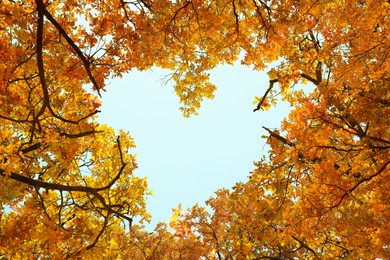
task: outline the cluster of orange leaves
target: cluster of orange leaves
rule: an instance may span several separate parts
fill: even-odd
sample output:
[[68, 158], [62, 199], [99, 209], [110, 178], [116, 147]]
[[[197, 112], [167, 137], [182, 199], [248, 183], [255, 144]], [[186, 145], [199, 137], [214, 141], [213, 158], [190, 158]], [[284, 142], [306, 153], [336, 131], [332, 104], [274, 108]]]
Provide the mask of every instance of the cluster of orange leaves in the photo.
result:
[[[390, 3], [384, 0], [338, 1], [191, 0], [172, 1], [168, 0], [84, 0], [36, 1], [3, 0], [0, 6], [0, 239], [0, 256], [6, 258], [25, 259], [97, 258], [114, 259], [223, 259], [390, 258], [390, 234], [388, 230], [390, 197], [390, 116]], [[278, 64], [268, 71], [269, 84], [262, 89], [264, 95], [255, 98], [255, 111], [267, 109], [281, 97], [294, 107], [279, 130], [265, 128], [269, 154], [258, 161], [248, 180], [230, 189], [221, 189], [207, 201], [212, 213], [197, 205], [187, 210], [175, 209], [168, 225], [160, 222], [152, 233], [146, 232], [141, 222], [150, 218], [145, 207], [148, 190], [146, 180], [132, 175], [137, 163], [129, 150], [135, 145], [128, 133], [120, 132], [118, 136], [113, 129], [97, 122], [100, 95], [110, 77], [119, 77], [132, 69], [144, 70], [154, 66], [172, 70], [175, 91], [181, 100], [183, 116], [196, 114], [204, 98], [212, 99], [215, 87], [209, 80], [210, 70], [221, 64], [231, 64], [238, 60], [256, 70], [263, 70], [271, 63]], [[131, 223], [135, 217], [141, 221], [136, 224]]]

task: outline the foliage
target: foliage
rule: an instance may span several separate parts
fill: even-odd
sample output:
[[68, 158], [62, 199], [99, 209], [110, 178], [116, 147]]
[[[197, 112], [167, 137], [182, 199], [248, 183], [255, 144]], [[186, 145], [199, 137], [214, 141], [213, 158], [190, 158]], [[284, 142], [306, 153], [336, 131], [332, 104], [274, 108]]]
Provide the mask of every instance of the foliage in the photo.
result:
[[[264, 128], [268, 134], [265, 138], [270, 147], [269, 155], [255, 163], [255, 168], [246, 183], [239, 183], [231, 190], [219, 190], [208, 202], [215, 213], [207, 215], [196, 207], [189, 210], [186, 216], [175, 221], [179, 231], [188, 226], [214, 249], [205, 256], [220, 259], [272, 259], [343, 258], [358, 259], [389, 258], [390, 234], [388, 230], [389, 212], [389, 155], [390, 134], [389, 129], [390, 97], [389, 93], [390, 5], [385, 1], [266, 1], [230, 1], [225, 3], [233, 8], [231, 31], [235, 31], [235, 46], [240, 46], [245, 54], [244, 64], [253, 65], [255, 70], [263, 68], [265, 62], [281, 60], [280, 65], [269, 71], [269, 85], [263, 97], [256, 98], [258, 104], [255, 110], [268, 109], [279, 94], [294, 107], [287, 119], [282, 122], [280, 131]], [[302, 82], [315, 87], [312, 91], [296, 89], [295, 84]]]
[[[390, 96], [389, 92], [390, 6], [389, 1], [308, 1], [217, 0], [203, 1], [102, 0], [20, 1], [3, 0], [0, 6], [0, 148], [1, 200], [0, 255], [12, 258], [94, 258], [119, 259], [283, 259], [320, 258], [389, 258], [390, 234], [386, 228], [390, 218], [389, 202]], [[212, 214], [197, 205], [187, 211], [175, 210], [169, 226], [160, 223], [152, 234], [147, 233], [141, 225], [131, 225], [134, 216], [146, 221], [150, 217], [145, 208], [145, 198], [149, 193], [145, 179], [134, 177], [133, 170], [138, 166], [129, 151], [134, 145], [132, 138], [122, 131], [117, 137], [112, 128], [97, 123], [96, 116], [100, 105], [99, 96], [109, 78], [136, 69], [143, 70], [156, 66], [172, 70], [175, 91], [181, 100], [183, 116], [196, 114], [203, 98], [212, 98], [215, 87], [209, 81], [209, 71], [221, 64], [230, 64], [241, 58], [242, 63], [256, 70], [265, 69], [272, 61], [280, 64], [268, 71], [270, 79], [262, 97], [255, 97], [255, 111], [267, 109], [276, 102], [278, 95], [289, 102], [294, 108], [279, 130], [265, 128], [271, 152], [257, 163], [247, 182], [238, 184], [231, 190], [221, 189], [208, 201]], [[298, 87], [298, 83], [310, 85], [311, 90]], [[86, 90], [86, 84], [92, 86], [93, 94]]]

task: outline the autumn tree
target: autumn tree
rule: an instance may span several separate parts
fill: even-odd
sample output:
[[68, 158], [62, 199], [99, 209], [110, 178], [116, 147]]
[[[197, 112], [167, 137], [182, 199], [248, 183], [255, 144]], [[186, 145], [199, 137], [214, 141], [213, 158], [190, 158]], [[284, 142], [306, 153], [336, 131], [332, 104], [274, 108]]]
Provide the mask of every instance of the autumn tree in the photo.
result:
[[135, 177], [132, 172], [137, 166], [130, 150], [134, 145], [132, 138], [125, 132], [115, 133], [113, 129], [97, 122], [100, 103], [99, 97], [110, 77], [118, 77], [132, 69], [144, 70], [156, 66], [173, 70], [171, 78], [176, 83], [175, 90], [181, 98], [183, 115], [195, 114], [203, 98], [212, 98], [215, 87], [208, 80], [207, 71], [219, 64], [198, 51], [200, 42], [199, 26], [191, 28], [186, 25], [187, 7], [196, 10], [199, 4], [165, 1], [125, 1], [121, 0], [105, 1], [37, 1], [2, 0], [0, 7], [0, 127], [0, 172], [1, 178], [0, 199], [1, 211], [0, 238], [0, 253], [2, 257], [19, 258], [83, 258], [101, 256], [113, 259], [123, 252], [120, 241], [128, 238], [134, 217], [142, 222], [150, 218], [145, 208], [145, 198], [149, 193], [145, 179]]
[[[133, 2], [115, 1], [5, 1], [0, 4], [0, 106], [0, 171], [1, 177], [0, 200], [1, 209], [0, 240], [0, 256], [19, 259], [68, 258], [105, 256], [111, 260], [121, 251], [117, 239], [125, 237], [132, 225], [133, 217], [137, 217], [141, 222], [150, 218], [145, 208], [145, 198], [149, 193], [145, 179], [134, 176], [132, 171], [138, 166], [129, 151], [134, 145], [133, 139], [125, 132], [115, 133], [111, 127], [98, 124], [96, 117], [100, 103], [99, 95], [104, 89], [108, 76], [118, 76], [132, 68], [145, 69], [170, 57], [167, 51], [160, 51], [161, 44], [153, 50], [151, 42], [157, 43], [151, 7], [146, 1]], [[169, 7], [170, 3], [161, 1], [154, 9]], [[170, 52], [175, 53], [173, 47]]]
[[265, 64], [274, 61], [279, 64], [269, 70], [269, 85], [264, 88], [263, 96], [257, 97], [255, 111], [266, 110], [280, 97], [294, 106], [289, 116], [282, 123], [280, 129], [270, 129], [264, 126], [267, 142], [270, 148], [268, 156], [255, 163], [255, 168], [246, 183], [239, 183], [231, 190], [220, 190], [207, 203], [214, 211], [212, 215], [195, 207], [173, 222], [179, 231], [191, 226], [192, 232], [199, 233], [204, 244], [213, 245], [213, 249], [206, 257], [221, 259], [272, 259], [341, 258], [358, 259], [389, 258], [390, 234], [388, 230], [389, 214], [390, 142], [389, 55], [390, 51], [389, 26], [390, 4], [386, 1], [233, 1], [209, 2], [209, 10], [221, 3], [229, 19], [225, 21], [225, 41], [231, 40], [232, 48], [240, 48], [245, 55], [242, 62], [256, 69], [263, 69]]
[[[199, 256], [211, 259], [282, 259], [305, 258], [389, 258], [390, 235], [386, 228], [389, 217], [389, 150], [390, 146], [389, 119], [389, 61], [389, 2], [382, 0], [352, 1], [292, 1], [230, 0], [201, 1], [101, 0], [22, 1], [2, 0], [0, 7], [0, 159], [1, 189], [0, 255], [12, 258], [89, 258], [104, 257], [108, 259], [136, 257], [143, 259], [195, 259]], [[280, 97], [295, 107], [279, 129], [264, 128], [270, 149], [269, 154], [257, 163], [247, 182], [238, 184], [231, 190], [219, 190], [208, 202], [214, 212], [195, 206], [187, 212], [175, 211], [171, 223], [172, 231], [160, 224], [151, 235], [136, 224], [130, 232], [134, 216], [144, 221], [150, 217], [145, 209], [145, 197], [148, 193], [146, 181], [133, 175], [136, 163], [129, 149], [135, 146], [132, 138], [125, 132], [115, 133], [113, 129], [97, 122], [100, 95], [110, 77], [119, 77], [132, 69], [144, 70], [154, 66], [172, 70], [171, 78], [181, 103], [184, 117], [196, 114], [203, 98], [212, 98], [215, 87], [209, 81], [210, 70], [221, 64], [230, 64], [241, 59], [241, 63], [261, 71], [270, 65], [268, 86], [259, 86], [260, 97], [256, 98], [254, 111], [267, 110]]]

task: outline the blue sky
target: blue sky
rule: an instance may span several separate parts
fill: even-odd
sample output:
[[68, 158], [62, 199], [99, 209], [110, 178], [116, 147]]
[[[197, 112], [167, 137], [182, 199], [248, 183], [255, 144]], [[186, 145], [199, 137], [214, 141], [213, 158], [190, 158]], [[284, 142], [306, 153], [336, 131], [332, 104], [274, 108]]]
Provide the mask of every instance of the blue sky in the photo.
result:
[[245, 181], [250, 171], [254, 169], [253, 162], [259, 160], [266, 151], [265, 140], [260, 137], [266, 133], [260, 126], [278, 127], [282, 119], [287, 115], [290, 107], [286, 104], [281, 104], [267, 111], [252, 112], [255, 107], [252, 103], [255, 95], [261, 96], [268, 86], [268, 76], [263, 72], [253, 71], [246, 67], [238, 65], [232, 66], [225, 65], [211, 71], [211, 81], [218, 87], [213, 100], [204, 101], [198, 117], [183, 118], [179, 110], [178, 100], [171, 85], [164, 85], [161, 80], [169, 72], [156, 69], [143, 72], [132, 72], [119, 79], [112, 80], [103, 96], [102, 112], [99, 118], [100, 122], [108, 124], [116, 129], [122, 129], [129, 132], [134, 137], [137, 148], [132, 152], [137, 154], [137, 160], [139, 167], [134, 173], [138, 176], [147, 176], [149, 187], [155, 194], [148, 199], [148, 209], [153, 217], [150, 227], [153, 228], [157, 222], [166, 222], [171, 214], [171, 209], [182, 203], [184, 208], [190, 207], [197, 203], [201, 205], [219, 188], [229, 188], [239, 181]]

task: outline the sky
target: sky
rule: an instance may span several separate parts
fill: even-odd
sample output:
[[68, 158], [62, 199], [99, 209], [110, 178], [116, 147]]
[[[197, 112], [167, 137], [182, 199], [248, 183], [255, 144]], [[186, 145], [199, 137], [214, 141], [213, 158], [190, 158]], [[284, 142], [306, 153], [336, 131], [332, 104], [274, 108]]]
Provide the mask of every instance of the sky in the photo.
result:
[[267, 150], [264, 139], [260, 137], [267, 134], [261, 127], [275, 128], [279, 126], [282, 119], [289, 113], [289, 105], [281, 103], [267, 111], [252, 112], [255, 107], [252, 103], [255, 96], [262, 96], [268, 86], [268, 78], [265, 72], [253, 71], [246, 67], [238, 65], [230, 66], [224, 65], [210, 72], [211, 82], [217, 86], [214, 99], [204, 101], [198, 115], [190, 118], [184, 118], [179, 110], [179, 100], [170, 84], [164, 85], [162, 78], [170, 72], [157, 69], [142, 72], [136, 71], [125, 75], [120, 79], [112, 79], [103, 96], [103, 104], [99, 118], [100, 122], [129, 132], [138, 147], [131, 152], [137, 155], [138, 168], [134, 175], [147, 177], [149, 187], [153, 192], [153, 196], [148, 198], [147, 208], [153, 217], [149, 226], [151, 230], [159, 222], [166, 222], [171, 215], [172, 209], [177, 207], [180, 202], [184, 208], [191, 207], [197, 203], [201, 206], [219, 188], [231, 188], [236, 182], [245, 181], [254, 168], [253, 162], [258, 161]]

